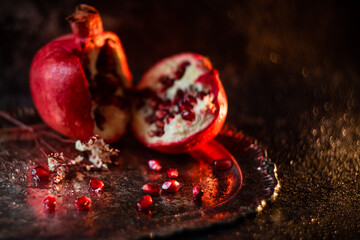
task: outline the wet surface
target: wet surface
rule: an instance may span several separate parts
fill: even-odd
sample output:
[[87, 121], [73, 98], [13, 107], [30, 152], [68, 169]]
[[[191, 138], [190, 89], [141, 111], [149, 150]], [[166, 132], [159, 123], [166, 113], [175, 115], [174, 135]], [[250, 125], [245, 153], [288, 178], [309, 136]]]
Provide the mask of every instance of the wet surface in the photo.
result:
[[[359, 163], [360, 125], [359, 36], [357, 32], [360, 8], [356, 1], [344, 3], [339, 1], [270, 1], [198, 1], [146, 3], [142, 4], [129, 1], [107, 5], [105, 0], [101, 5], [88, 1], [98, 7], [103, 16], [105, 27], [118, 33], [122, 40], [136, 83], [147, 68], [160, 59], [182, 51], [193, 51], [209, 56], [214, 66], [218, 69], [229, 100], [228, 124], [259, 140], [277, 166], [281, 187], [277, 201], [267, 205], [260, 214], [216, 227], [180, 232], [170, 238], [213, 239], [235, 238], [239, 239], [312, 238], [357, 239], [360, 233]], [[1, 109], [12, 111], [13, 115], [21, 117], [24, 113], [23, 107], [32, 107], [27, 82], [27, 74], [32, 57], [38, 48], [55, 37], [71, 30], [62, 20], [73, 11], [75, 3], [69, 0], [58, 3], [37, 3], [30, 1], [3, 1], [0, 16], [2, 42], [0, 96]]]
[[[37, 147], [34, 141], [19, 130], [16, 141], [3, 136], [0, 140], [1, 144], [0, 187], [1, 191], [0, 206], [1, 238], [20, 238], [51, 237], [72, 238], [77, 237], [91, 239], [120, 237], [124, 238], [138, 238], [146, 236], [168, 236], [182, 230], [205, 228], [215, 224], [225, 223], [261, 211], [265, 204], [277, 195], [278, 183], [275, 173], [275, 166], [267, 159], [263, 150], [249, 138], [240, 133], [226, 131], [215, 141], [210, 142], [190, 154], [170, 155], [157, 153], [143, 147], [130, 136], [124, 141], [118, 143], [120, 154], [114, 159], [115, 165], [110, 167], [110, 171], [87, 171], [81, 168], [69, 168], [65, 180], [57, 184], [47, 181], [37, 181], [31, 174], [32, 169], [40, 165], [46, 166], [47, 159], [38, 147], [47, 148], [40, 143]], [[168, 179], [166, 171], [169, 167], [178, 169], [180, 175], [176, 179], [180, 184], [180, 190], [175, 193], [161, 192], [160, 196], [154, 196], [150, 212], [138, 212], [135, 204], [146, 194], [141, 188], [145, 183], [160, 185]], [[48, 144], [72, 160], [79, 153], [74, 150], [74, 144], [65, 144], [51, 138], [43, 138]], [[89, 212], [77, 210], [72, 202], [80, 196], [89, 196], [93, 202]], [[104, 193], [97, 194], [89, 190], [89, 177], [101, 179], [105, 185]], [[214, 160], [227, 159], [234, 162], [230, 168], [216, 171], [213, 166]], [[56, 209], [52, 212], [44, 209], [43, 201], [47, 195], [56, 197]], [[200, 201], [193, 201], [192, 196], [192, 189], [195, 184], [200, 185], [205, 193]], [[157, 159], [162, 165], [162, 171], [156, 172], [149, 169], [147, 163], [148, 159]], [[234, 158], [228, 151], [234, 151]], [[226, 150], [220, 143], [225, 144]]]

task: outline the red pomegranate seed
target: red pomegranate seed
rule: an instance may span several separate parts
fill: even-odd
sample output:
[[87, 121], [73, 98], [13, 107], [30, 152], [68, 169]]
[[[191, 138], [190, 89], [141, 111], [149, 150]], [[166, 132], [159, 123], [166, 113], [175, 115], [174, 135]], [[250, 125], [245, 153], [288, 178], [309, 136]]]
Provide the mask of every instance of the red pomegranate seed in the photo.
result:
[[169, 113], [165, 110], [157, 110], [155, 113], [156, 118], [161, 119], [162, 119]]
[[145, 212], [149, 211], [150, 206], [151, 206], [153, 201], [150, 195], [145, 195], [137, 204], [138, 209], [141, 211]]
[[160, 128], [164, 128], [164, 124], [163, 120], [158, 119], [157, 121], [156, 119], [156, 126]]
[[56, 206], [56, 201], [55, 197], [51, 196], [47, 196], [44, 200], [43, 203], [45, 210], [52, 211], [54, 211]]
[[193, 109], [193, 107], [190, 102], [180, 102], [178, 106], [179, 108], [179, 112], [181, 112], [186, 109], [189, 110]]
[[223, 171], [227, 170], [231, 168], [233, 164], [233, 161], [229, 159], [219, 159], [221, 160], [216, 160], [213, 162], [214, 170], [217, 171]]
[[74, 203], [75, 207], [79, 210], [83, 210], [88, 211], [90, 209], [91, 203], [91, 199], [87, 198], [89, 197], [83, 196], [78, 198], [74, 201]]
[[39, 167], [36, 167], [32, 170], [32, 174], [33, 178], [37, 180], [38, 181], [49, 181], [50, 177], [50, 172], [48, 170], [41, 166], [37, 166]]
[[152, 130], [148, 131], [148, 135], [151, 137], [155, 137], [156, 136], [160, 137], [164, 134], [164, 130], [163, 129], [159, 129], [157, 130]]
[[204, 92], [198, 92], [196, 96], [196, 97], [201, 99], [202, 101], [203, 99], [207, 94]]
[[158, 161], [153, 159], [148, 161], [148, 165], [150, 169], [155, 171], [159, 171], [163, 168], [162, 167]]
[[179, 65], [179, 66], [176, 72], [175, 71], [175, 75], [176, 79], [179, 79], [184, 75], [186, 68], [190, 63], [187, 61], [183, 62]]
[[160, 79], [161, 82], [164, 86], [164, 90], [165, 90], [170, 87], [174, 84], [174, 79], [172, 79], [166, 76], [162, 76]]
[[195, 113], [187, 109], [184, 109], [181, 113], [182, 118], [185, 120], [190, 121], [194, 121], [195, 119]]
[[201, 200], [202, 197], [204, 193], [203, 192], [203, 191], [200, 186], [196, 185], [193, 187], [193, 199], [196, 200]]
[[160, 78], [160, 82], [164, 84], [166, 84], [170, 81], [173, 80], [167, 76], [161, 76]]
[[160, 193], [160, 187], [154, 184], [146, 184], [144, 185], [143, 185], [142, 189], [147, 193], [154, 196], [158, 196]]
[[174, 119], [175, 116], [173, 114], [169, 114], [167, 118], [166, 117], [166, 122], [169, 124], [170, 123], [172, 119]]
[[179, 182], [176, 182], [178, 181], [171, 179], [173, 180], [169, 180], [163, 183], [162, 188], [165, 192], [169, 192], [172, 193], [177, 192], [179, 190], [180, 186]]
[[181, 89], [178, 89], [176, 95], [174, 99], [174, 102], [177, 104], [183, 99], [184, 93]]
[[177, 178], [178, 176], [178, 170], [175, 168], [171, 168], [167, 170], [168, 177], [171, 178]]
[[196, 98], [192, 96], [188, 96], [187, 99], [189, 103], [196, 104], [197, 102]]
[[171, 106], [171, 101], [169, 100], [167, 100], [162, 102], [158, 105], [158, 108], [161, 110], [168, 110]]
[[96, 178], [91, 177], [89, 183], [90, 188], [91, 190], [97, 192], [95, 193], [103, 192], [104, 190], [104, 183], [100, 180]]

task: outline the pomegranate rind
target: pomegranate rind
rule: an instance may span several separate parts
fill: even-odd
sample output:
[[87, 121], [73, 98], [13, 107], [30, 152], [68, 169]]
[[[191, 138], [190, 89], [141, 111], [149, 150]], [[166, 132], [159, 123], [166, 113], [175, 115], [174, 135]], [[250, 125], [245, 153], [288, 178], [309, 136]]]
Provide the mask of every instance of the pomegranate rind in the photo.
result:
[[94, 122], [91, 116], [91, 98], [86, 78], [81, 66], [80, 59], [60, 46], [68, 44], [71, 38], [69, 35], [68, 38], [58, 41], [51, 42], [38, 51], [33, 60], [30, 72], [30, 86], [31, 92], [35, 106], [43, 120], [47, 124], [55, 130], [60, 133], [71, 138], [77, 138], [82, 140], [90, 138], [93, 134]]
[[178, 141], [170, 142], [158, 141], [154, 143], [148, 142], [145, 136], [147, 132], [143, 130], [143, 126], [139, 126], [136, 121], [132, 121], [132, 130], [136, 138], [146, 146], [155, 150], [168, 153], [178, 153], [187, 152], [193, 150], [217, 136], [221, 129], [226, 119], [228, 108], [228, 104], [226, 94], [218, 74], [217, 70], [213, 69], [209, 60], [201, 55], [193, 53], [183, 53], [164, 59], [159, 62], [146, 72], [139, 83], [136, 87], [137, 91], [154, 86], [156, 82], [162, 74], [171, 74], [175, 69], [169, 69], [169, 72], [159, 74], [157, 71], [164, 66], [168, 65], [168, 62], [177, 61], [178, 63], [180, 58], [181, 61], [188, 60], [201, 66], [199, 68], [203, 69], [203, 74], [198, 79], [194, 79], [194, 82], [203, 82], [210, 86], [211, 91], [214, 95], [214, 103], [216, 107], [216, 111], [212, 120], [198, 131]]
[[[35, 106], [44, 122], [56, 131], [70, 138], [84, 140], [88, 139], [96, 133], [107, 142], [113, 142], [122, 137], [125, 133], [127, 124], [130, 118], [128, 113], [124, 112], [127, 116], [123, 118], [123, 122], [116, 124], [123, 124], [123, 127], [116, 126], [116, 131], [103, 137], [101, 132], [94, 132], [95, 128], [95, 123], [92, 114], [92, 101], [88, 81], [81, 65], [80, 58], [75, 53], [79, 46], [76, 43], [74, 34], [69, 34], [58, 38], [47, 44], [37, 52], [32, 62], [30, 73], [30, 88]], [[115, 60], [120, 67], [118, 73], [124, 81], [124, 87], [129, 88], [132, 83], [132, 78], [120, 40], [116, 35], [110, 32], [104, 32], [99, 38], [102, 45], [105, 39], [112, 39], [115, 43], [116, 56]]]

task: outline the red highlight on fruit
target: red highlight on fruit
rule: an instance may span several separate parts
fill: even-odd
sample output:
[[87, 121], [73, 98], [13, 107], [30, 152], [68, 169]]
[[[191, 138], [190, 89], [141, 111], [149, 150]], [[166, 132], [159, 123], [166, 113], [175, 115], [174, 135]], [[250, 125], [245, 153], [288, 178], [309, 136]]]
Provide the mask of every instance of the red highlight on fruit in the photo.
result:
[[153, 196], [158, 196], [160, 193], [160, 187], [154, 184], [146, 184], [144, 185], [143, 185], [142, 189], [147, 193]]
[[132, 78], [121, 42], [117, 35], [111, 32], [104, 32], [100, 15], [96, 9], [81, 3], [76, 9], [75, 13], [67, 18], [72, 28], [73, 33], [62, 36], [50, 42], [39, 50], [32, 61], [30, 72], [30, 87], [34, 103], [42, 119], [51, 127], [58, 132], [73, 139], [85, 140], [96, 134], [108, 142], [117, 140], [125, 133], [127, 123], [130, 118], [128, 105], [123, 89], [131, 87]]
[[32, 173], [33, 178], [37, 180], [38, 181], [49, 181], [50, 177], [50, 171], [45, 168], [41, 166], [40, 166], [33, 168], [31, 175]]
[[54, 211], [56, 207], [56, 198], [52, 196], [48, 196], [44, 199], [43, 203], [44, 207], [45, 210], [50, 211]]
[[175, 180], [171, 179], [173, 180], [169, 180], [163, 183], [162, 188], [165, 192], [172, 193], [174, 193], [178, 191], [180, 187], [180, 183]]
[[213, 166], [215, 171], [225, 171], [231, 168], [233, 164], [233, 161], [229, 159], [219, 159], [221, 160], [216, 160], [213, 162]]
[[175, 168], [169, 168], [167, 171], [168, 177], [171, 178], [177, 178], [178, 176], [178, 170]]
[[149, 160], [148, 163], [149, 168], [154, 171], [159, 171], [163, 168], [162, 167], [158, 161], [153, 159], [151, 160]]
[[89, 183], [90, 190], [91, 190], [97, 193], [102, 193], [104, 190], [104, 186], [105, 186], [103, 182], [100, 180], [96, 178], [91, 177]]
[[152, 206], [153, 201], [150, 195], [147, 195], [143, 197], [137, 204], [138, 211], [139, 210], [143, 212], [148, 212], [150, 208], [151, 204]]
[[79, 210], [84, 211], [89, 211], [91, 206], [91, 199], [87, 198], [89, 197], [83, 196], [78, 198], [74, 201], [74, 203], [75, 207]]

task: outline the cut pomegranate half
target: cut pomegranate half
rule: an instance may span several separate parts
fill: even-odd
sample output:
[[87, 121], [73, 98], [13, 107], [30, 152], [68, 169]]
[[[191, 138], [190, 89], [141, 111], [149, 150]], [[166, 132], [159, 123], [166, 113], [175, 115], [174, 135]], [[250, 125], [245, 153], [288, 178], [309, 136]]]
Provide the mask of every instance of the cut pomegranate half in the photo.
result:
[[130, 119], [130, 105], [126, 100], [125, 93], [126, 89], [131, 87], [132, 76], [128, 68], [126, 57], [119, 38], [115, 33], [103, 31], [100, 15], [96, 9], [82, 3], [76, 9], [75, 13], [67, 18], [74, 33], [62, 36], [52, 41], [39, 50], [33, 59], [30, 71], [30, 87], [34, 103], [42, 119], [51, 127], [63, 135], [76, 139], [85, 140], [96, 134], [108, 142], [117, 140], [125, 133], [128, 120]]
[[227, 113], [227, 100], [225, 92], [216, 70], [212, 68], [210, 61], [206, 58], [200, 55], [192, 53], [183, 53], [162, 60], [145, 73], [137, 87], [141, 96], [134, 108], [132, 127], [136, 137], [148, 147], [164, 152], [177, 153], [189, 151], [212, 139], [217, 135], [224, 123]]

